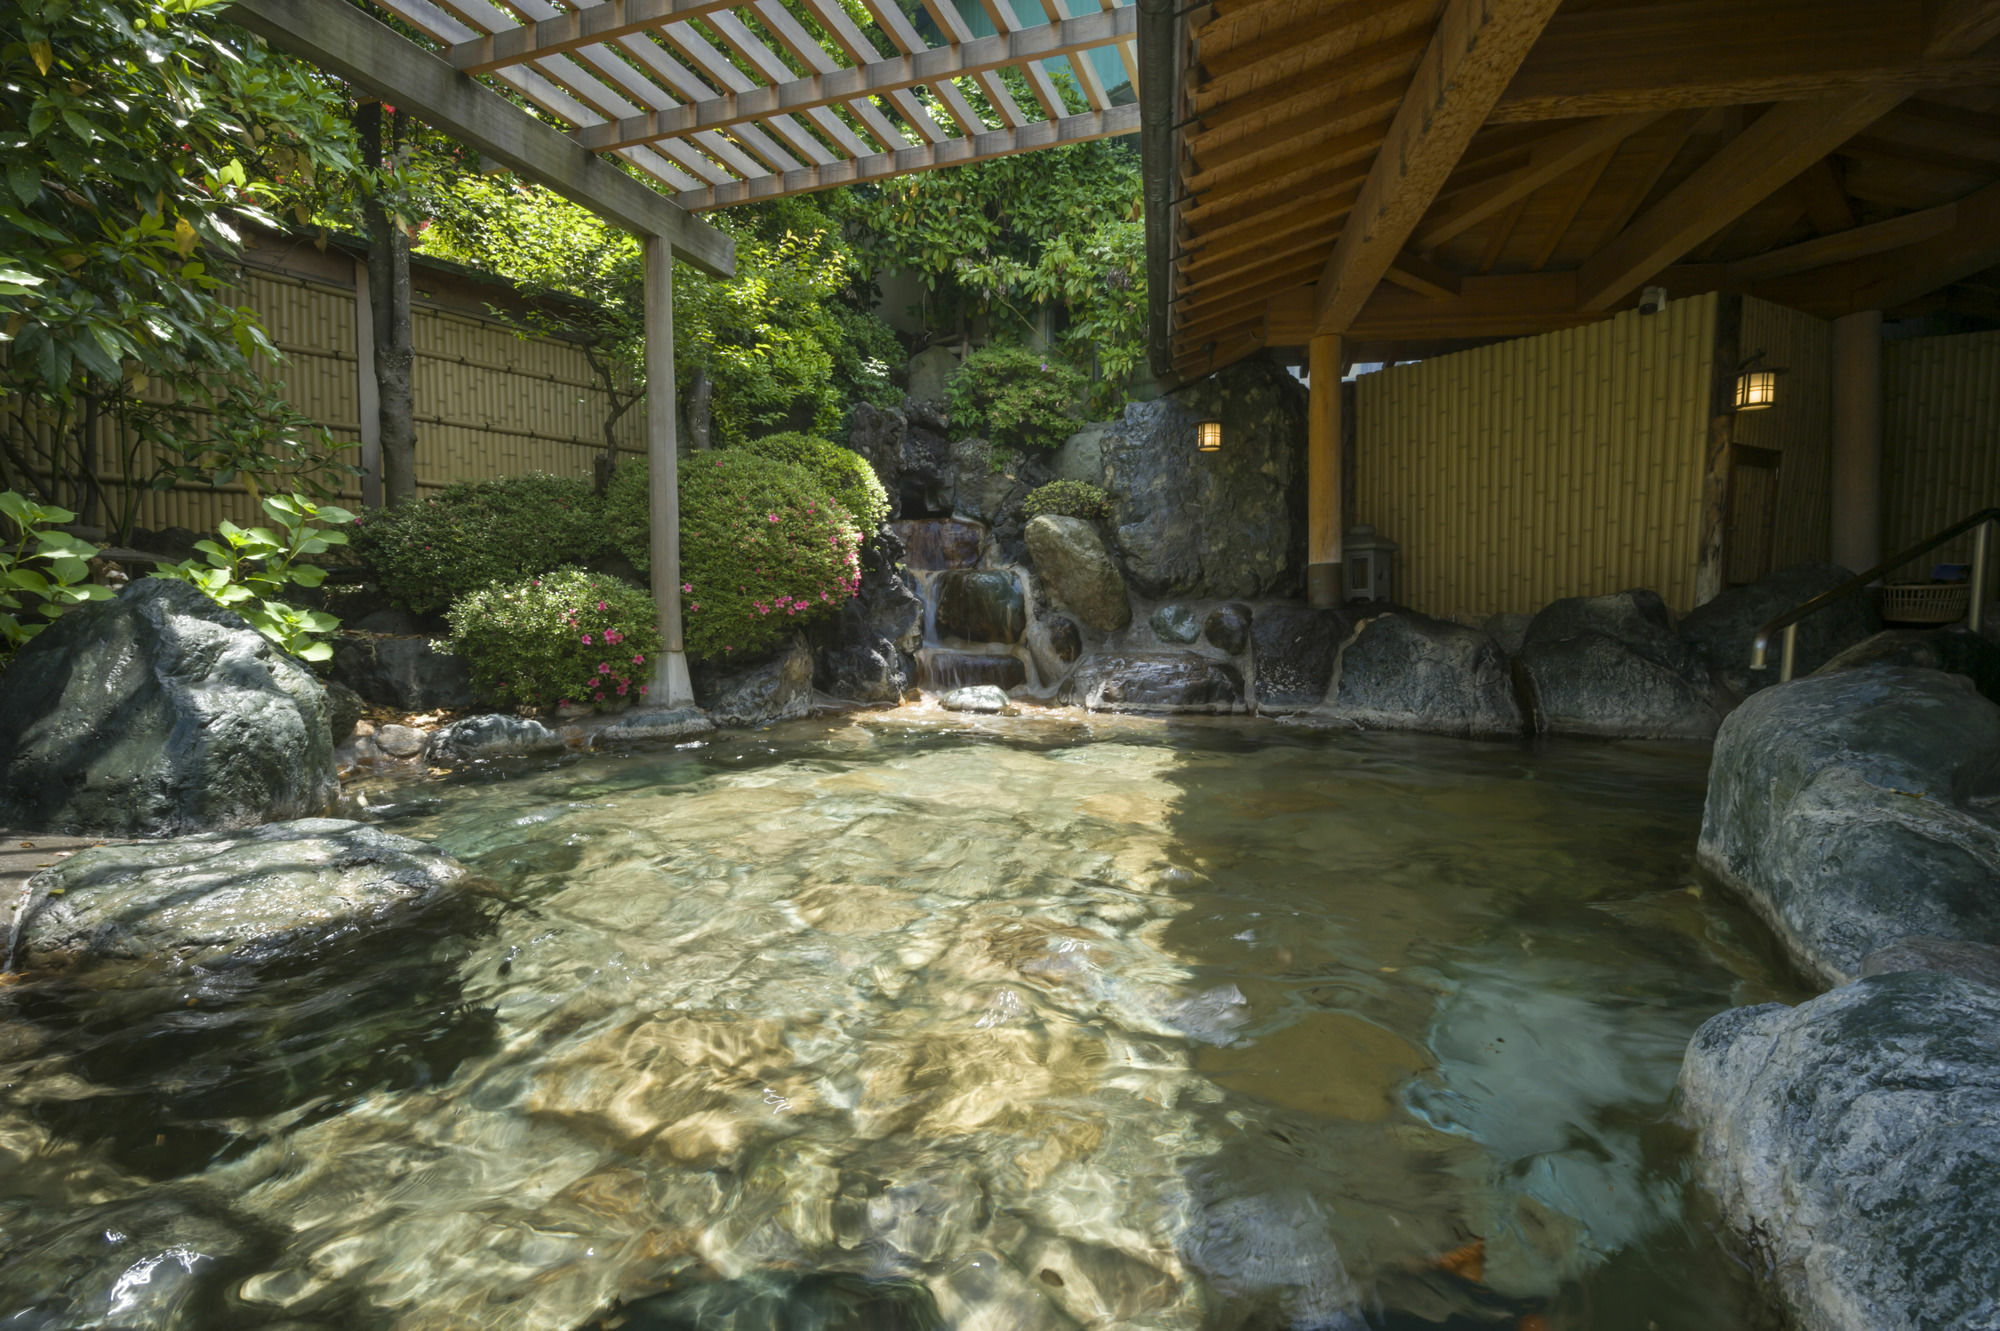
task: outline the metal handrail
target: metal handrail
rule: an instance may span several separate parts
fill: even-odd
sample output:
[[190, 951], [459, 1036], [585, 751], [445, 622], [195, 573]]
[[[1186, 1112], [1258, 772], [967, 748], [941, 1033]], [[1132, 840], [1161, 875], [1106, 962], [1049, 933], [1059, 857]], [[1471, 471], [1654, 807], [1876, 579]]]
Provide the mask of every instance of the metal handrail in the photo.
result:
[[1783, 631], [1779, 683], [1788, 682], [1794, 674], [1797, 623], [1814, 613], [1863, 590], [1891, 570], [1942, 545], [1969, 530], [1976, 529], [1969, 588], [1970, 604], [1966, 621], [1968, 628], [1976, 633], [1981, 627], [1991, 524], [2000, 520], [2000, 508], [1988, 508], [1972, 515], [1841, 584], [1814, 597], [1762, 626], [1753, 640], [1751, 670], [1768, 669], [1768, 649], [1773, 634]]

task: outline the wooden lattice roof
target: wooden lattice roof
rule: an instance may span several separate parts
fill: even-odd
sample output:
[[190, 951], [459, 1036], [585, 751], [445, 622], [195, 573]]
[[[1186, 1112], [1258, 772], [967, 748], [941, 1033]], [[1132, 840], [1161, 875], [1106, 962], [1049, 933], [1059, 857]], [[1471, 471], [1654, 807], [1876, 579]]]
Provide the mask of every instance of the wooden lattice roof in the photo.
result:
[[[892, 0], [665, 0], [505, 0], [377, 0], [378, 6], [431, 41], [456, 70], [487, 79], [553, 117], [586, 149], [620, 157], [667, 188], [680, 208], [698, 211], [1137, 131], [1135, 13], [1128, 0], [1042, 0], [1040, 21], [1023, 22], [1010, 0], [980, 0], [993, 34], [976, 36], [953, 0], [924, 0], [924, 22], [915, 22]], [[1123, 76], [1108, 79], [1087, 53], [1116, 51]], [[1031, 96], [1019, 101], [1008, 90], [1007, 70], [1018, 71]]]
[[1951, 302], [1990, 311], [2000, 232], [2000, 0], [1215, 0], [1173, 20], [1178, 67], [1170, 162], [1171, 227], [1154, 262], [1157, 367], [1195, 375], [1266, 346], [1296, 346], [1318, 333], [1347, 336], [1356, 357], [1576, 325], [1632, 303], [1643, 285], [1747, 291], [1823, 315]]

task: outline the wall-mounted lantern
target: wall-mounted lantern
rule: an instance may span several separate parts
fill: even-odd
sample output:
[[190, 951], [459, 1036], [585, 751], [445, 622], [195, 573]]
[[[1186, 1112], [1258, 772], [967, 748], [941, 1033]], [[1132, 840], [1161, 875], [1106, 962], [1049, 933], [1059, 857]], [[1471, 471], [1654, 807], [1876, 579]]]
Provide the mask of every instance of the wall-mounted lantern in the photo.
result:
[[1372, 525], [1356, 524], [1347, 534], [1342, 544], [1344, 571], [1344, 601], [1389, 602], [1393, 600], [1393, 565], [1398, 543], [1378, 537]]
[[1222, 423], [1214, 418], [1198, 422], [1196, 426], [1196, 446], [1198, 452], [1209, 453], [1220, 451], [1222, 444]]
[[1763, 410], [1772, 407], [1777, 402], [1777, 381], [1782, 369], [1761, 366], [1762, 352], [1745, 361], [1736, 378], [1734, 392], [1734, 410], [1739, 412]]

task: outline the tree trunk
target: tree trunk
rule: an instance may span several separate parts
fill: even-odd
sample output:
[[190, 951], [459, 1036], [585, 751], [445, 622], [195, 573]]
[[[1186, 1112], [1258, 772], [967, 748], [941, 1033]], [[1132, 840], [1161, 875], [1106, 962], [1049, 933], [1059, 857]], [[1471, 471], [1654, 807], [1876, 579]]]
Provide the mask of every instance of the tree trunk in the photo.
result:
[[[382, 491], [385, 504], [392, 505], [415, 494], [416, 437], [412, 383], [413, 354], [408, 236], [372, 194], [364, 197], [363, 209], [369, 234], [368, 267], [374, 328], [374, 366], [378, 389]], [[358, 118], [366, 164], [372, 169], [382, 169], [385, 159], [381, 105], [373, 103], [361, 108]]]
[[696, 450], [708, 450], [711, 446], [712, 413], [711, 409], [712, 383], [704, 366], [698, 364], [693, 370], [687, 409], [689, 434], [692, 447]]

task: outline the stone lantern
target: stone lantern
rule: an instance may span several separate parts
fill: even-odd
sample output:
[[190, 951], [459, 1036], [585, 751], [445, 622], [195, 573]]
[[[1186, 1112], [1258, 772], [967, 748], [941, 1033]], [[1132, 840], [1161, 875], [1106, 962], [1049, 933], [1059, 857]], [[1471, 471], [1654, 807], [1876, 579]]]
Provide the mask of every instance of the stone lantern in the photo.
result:
[[1372, 525], [1357, 524], [1347, 534], [1343, 542], [1344, 584], [1344, 601], [1388, 602], [1393, 600], [1393, 564], [1398, 544], [1379, 537]]

